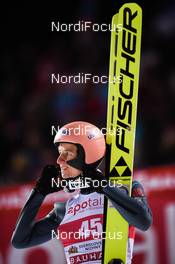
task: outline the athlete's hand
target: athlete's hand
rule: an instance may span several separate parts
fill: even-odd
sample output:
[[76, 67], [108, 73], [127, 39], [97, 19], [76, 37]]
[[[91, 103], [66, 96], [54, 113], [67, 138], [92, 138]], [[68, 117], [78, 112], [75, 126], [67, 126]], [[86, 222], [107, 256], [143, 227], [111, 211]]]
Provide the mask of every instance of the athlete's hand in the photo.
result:
[[103, 187], [107, 186], [107, 181], [105, 177], [101, 171], [97, 169], [92, 169], [94, 170], [87, 170], [83, 175], [84, 179], [85, 177], [85, 182], [90, 186], [86, 188], [82, 188], [81, 191], [82, 194], [89, 194], [93, 192], [102, 193], [103, 193]]
[[50, 193], [56, 192], [61, 190], [63, 189], [61, 186], [61, 178], [62, 180], [60, 168], [56, 166], [52, 165], [46, 165], [43, 169], [41, 175], [37, 180], [36, 182], [35, 189], [41, 194], [45, 196]]

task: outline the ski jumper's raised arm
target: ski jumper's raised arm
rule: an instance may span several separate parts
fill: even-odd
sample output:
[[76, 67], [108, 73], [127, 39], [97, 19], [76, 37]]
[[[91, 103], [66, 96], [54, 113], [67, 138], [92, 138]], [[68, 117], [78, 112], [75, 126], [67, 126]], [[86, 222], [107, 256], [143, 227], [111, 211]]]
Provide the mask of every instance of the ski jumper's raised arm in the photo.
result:
[[118, 188], [110, 187], [109, 185], [103, 188], [103, 192], [107, 198], [109, 198], [114, 206], [119, 212], [126, 220], [129, 224], [134, 226], [141, 230], [145, 231], [149, 228], [152, 223], [152, 214], [151, 210], [148, 205], [144, 190], [142, 185], [137, 181], [133, 181], [132, 188], [132, 197], [129, 197], [122, 189]]
[[[35, 189], [34, 188], [31, 192], [29, 197], [21, 212], [11, 239], [12, 245], [16, 248], [25, 248], [38, 245], [47, 241], [48, 241], [53, 238], [52, 235], [52, 230], [56, 231], [64, 215], [64, 203], [60, 203], [60, 209], [59, 211], [57, 207], [57, 210], [53, 209], [47, 216], [42, 219], [38, 221], [35, 220], [37, 214], [43, 202], [45, 197], [41, 194]], [[58, 212], [60, 212], [59, 214], [58, 216]]]

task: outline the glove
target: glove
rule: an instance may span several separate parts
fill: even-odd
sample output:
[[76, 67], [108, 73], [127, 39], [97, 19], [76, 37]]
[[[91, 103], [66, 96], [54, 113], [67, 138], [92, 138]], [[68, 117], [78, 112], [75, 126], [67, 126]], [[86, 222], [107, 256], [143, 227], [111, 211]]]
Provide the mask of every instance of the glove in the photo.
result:
[[52, 165], [46, 165], [43, 169], [43, 170], [40, 177], [38, 178], [36, 182], [35, 189], [36, 190], [41, 194], [44, 196], [45, 196], [48, 194], [59, 191], [63, 189], [61, 186], [61, 182], [62, 178], [61, 175], [61, 171], [59, 167]]
[[85, 180], [86, 184], [87, 184], [90, 186], [86, 188], [81, 188], [81, 193], [86, 195], [92, 193], [92, 192], [103, 193], [103, 187], [107, 186], [107, 181], [104, 176], [102, 172], [100, 170], [96, 169], [91, 169], [93, 170], [89, 170], [83, 173], [83, 176]]

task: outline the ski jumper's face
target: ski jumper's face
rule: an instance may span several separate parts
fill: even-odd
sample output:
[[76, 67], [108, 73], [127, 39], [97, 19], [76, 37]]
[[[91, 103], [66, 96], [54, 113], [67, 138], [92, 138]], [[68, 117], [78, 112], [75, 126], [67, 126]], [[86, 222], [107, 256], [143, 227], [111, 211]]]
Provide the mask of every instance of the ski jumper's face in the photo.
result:
[[59, 164], [60, 165], [62, 177], [66, 179], [68, 178], [77, 177], [82, 171], [73, 167], [68, 164], [67, 165], [67, 161], [69, 161], [76, 158], [78, 150], [76, 145], [69, 143], [60, 143], [58, 147], [59, 157], [58, 155], [57, 164]]

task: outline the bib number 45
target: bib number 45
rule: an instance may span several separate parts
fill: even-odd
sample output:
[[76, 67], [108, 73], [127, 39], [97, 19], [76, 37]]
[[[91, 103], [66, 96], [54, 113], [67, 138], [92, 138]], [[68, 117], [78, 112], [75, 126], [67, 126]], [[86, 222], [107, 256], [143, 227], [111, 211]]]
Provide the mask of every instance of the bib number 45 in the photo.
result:
[[100, 239], [103, 229], [101, 219], [99, 216], [98, 218], [94, 218], [87, 220], [83, 221], [79, 230], [79, 234], [80, 236], [86, 238], [84, 239], [91, 237], [94, 239], [96, 238], [97, 239], [99, 238]]

